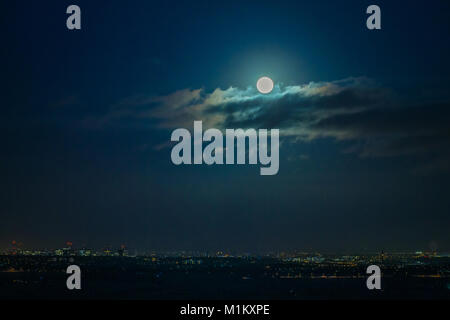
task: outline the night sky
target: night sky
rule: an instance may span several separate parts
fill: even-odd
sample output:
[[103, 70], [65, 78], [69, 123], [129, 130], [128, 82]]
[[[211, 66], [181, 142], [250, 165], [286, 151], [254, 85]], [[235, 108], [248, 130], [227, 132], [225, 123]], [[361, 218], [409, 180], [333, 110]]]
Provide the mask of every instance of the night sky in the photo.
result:
[[[14, 239], [29, 248], [60, 247], [70, 240], [78, 247], [126, 246], [145, 250], [231, 250], [251, 252], [278, 250], [360, 251], [450, 249], [450, 1], [442, 1], [144, 1], [9, 1], [0, 3], [0, 96], [0, 248], [7, 248]], [[259, 165], [174, 166], [171, 159], [170, 133], [177, 128], [191, 128], [194, 120], [202, 120], [206, 128], [280, 128], [280, 167], [277, 176], [260, 176]], [[66, 7], [72, 3], [82, 7], [82, 30], [70, 32], [66, 27]], [[382, 13], [382, 30], [366, 29], [366, 7], [378, 3]], [[260, 76], [270, 76], [276, 84], [273, 93], [259, 95], [254, 85]]]

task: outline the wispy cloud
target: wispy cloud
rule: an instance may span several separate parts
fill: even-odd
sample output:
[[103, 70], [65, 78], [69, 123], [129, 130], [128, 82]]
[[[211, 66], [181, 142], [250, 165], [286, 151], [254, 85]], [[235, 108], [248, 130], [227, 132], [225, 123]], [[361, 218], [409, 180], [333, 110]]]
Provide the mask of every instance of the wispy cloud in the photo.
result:
[[[110, 123], [122, 122], [129, 118], [135, 121], [152, 121], [157, 128], [170, 129], [182, 127], [191, 128], [194, 120], [203, 120], [204, 128], [213, 127], [221, 129], [230, 128], [278, 128], [283, 138], [306, 142], [322, 138], [330, 138], [340, 141], [355, 141], [354, 146], [345, 150], [366, 157], [392, 156], [431, 153], [449, 160], [450, 140], [450, 103], [406, 103], [396, 98], [394, 93], [369, 79], [362, 77], [329, 82], [313, 82], [303, 85], [281, 87], [277, 86], [271, 94], [262, 95], [254, 88], [241, 89], [233, 87], [224, 90], [219, 88], [209, 93], [202, 89], [184, 89], [165, 96], [135, 97], [124, 100], [113, 107], [102, 121]], [[446, 161], [436, 160], [441, 164]]]

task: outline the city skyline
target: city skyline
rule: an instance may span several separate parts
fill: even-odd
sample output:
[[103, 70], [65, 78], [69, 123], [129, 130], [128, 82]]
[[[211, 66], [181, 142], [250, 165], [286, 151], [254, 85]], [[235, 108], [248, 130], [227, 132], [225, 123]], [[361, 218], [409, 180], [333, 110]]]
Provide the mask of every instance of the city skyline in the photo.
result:
[[194, 255], [207, 255], [216, 256], [220, 255], [243, 256], [266, 256], [287, 255], [310, 254], [381, 254], [417, 254], [432, 255], [441, 254], [445, 256], [450, 255], [450, 251], [440, 251], [435, 245], [428, 248], [417, 248], [414, 250], [399, 250], [382, 248], [378, 250], [369, 250], [365, 248], [358, 250], [328, 251], [314, 250], [313, 248], [301, 249], [289, 249], [285, 250], [281, 249], [276, 250], [254, 251], [240, 251], [224, 248], [216, 248], [215, 250], [189, 249], [165, 249], [151, 248], [129, 247], [123, 243], [116, 246], [108, 244], [99, 247], [95, 247], [84, 244], [75, 244], [70, 241], [65, 242], [64, 245], [48, 247], [29, 247], [19, 241], [13, 240], [8, 248], [0, 248], [0, 254], [10, 254], [49, 255], [65, 250], [75, 255], [88, 250], [94, 254], [112, 253], [116, 253], [121, 251], [134, 252], [133, 254], [177, 256], [184, 254]]

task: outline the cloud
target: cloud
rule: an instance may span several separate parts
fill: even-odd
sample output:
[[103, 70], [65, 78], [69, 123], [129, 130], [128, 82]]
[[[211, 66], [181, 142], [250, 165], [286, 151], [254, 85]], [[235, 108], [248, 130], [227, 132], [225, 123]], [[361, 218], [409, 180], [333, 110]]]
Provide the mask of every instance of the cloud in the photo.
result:
[[306, 142], [324, 138], [353, 142], [353, 146], [343, 151], [355, 153], [363, 157], [381, 157], [431, 153], [436, 154], [437, 162], [441, 164], [447, 159], [450, 145], [450, 102], [434, 103], [403, 102], [393, 92], [364, 77], [328, 82], [313, 82], [303, 85], [281, 87], [277, 85], [271, 94], [262, 95], [254, 88], [241, 89], [233, 87], [223, 90], [219, 88], [210, 93], [200, 89], [193, 90], [184, 89], [165, 96], [139, 97], [125, 100], [115, 106], [105, 118], [108, 122], [123, 121], [125, 116], [136, 121], [152, 121], [158, 129], [172, 129], [182, 127], [191, 128], [194, 120], [202, 120], [205, 128], [212, 127], [221, 129], [232, 128], [275, 128], [279, 129], [282, 137], [299, 142]]

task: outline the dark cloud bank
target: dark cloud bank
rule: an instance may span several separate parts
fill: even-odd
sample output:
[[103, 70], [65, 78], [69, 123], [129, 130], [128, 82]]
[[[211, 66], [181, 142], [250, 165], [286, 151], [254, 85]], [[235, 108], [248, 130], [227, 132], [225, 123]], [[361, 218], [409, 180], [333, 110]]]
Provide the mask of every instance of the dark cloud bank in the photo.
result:
[[366, 78], [349, 78], [343, 80], [282, 87], [277, 86], [271, 94], [263, 95], [253, 88], [242, 89], [231, 87], [225, 90], [217, 89], [210, 94], [201, 89], [192, 90], [188, 89], [178, 91], [166, 96], [160, 96], [129, 98], [116, 105], [102, 121], [113, 123], [126, 120], [151, 121], [160, 129], [172, 129], [182, 127], [191, 128], [194, 120], [202, 120], [205, 128], [212, 127], [221, 129], [230, 128], [278, 128], [282, 137], [298, 143], [306, 143], [318, 139], [327, 138], [350, 142], [352, 146], [342, 151], [356, 154], [363, 157], [427, 156], [427, 164], [421, 169], [424, 173], [450, 169], [450, 101], [430, 102], [418, 101], [408, 98], [400, 98], [391, 90], [385, 88]]

